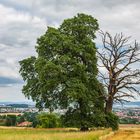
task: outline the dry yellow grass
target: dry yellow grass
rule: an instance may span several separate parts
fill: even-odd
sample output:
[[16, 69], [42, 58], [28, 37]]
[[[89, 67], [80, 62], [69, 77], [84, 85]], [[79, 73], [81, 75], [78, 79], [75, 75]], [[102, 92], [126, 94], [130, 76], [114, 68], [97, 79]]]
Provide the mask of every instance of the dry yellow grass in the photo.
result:
[[18, 116], [19, 115], [23, 115], [23, 113], [0, 113], [0, 116], [5, 116], [10, 115], [14, 115]]
[[99, 140], [99, 138], [100, 136], [108, 134], [110, 130], [99, 130], [87, 132], [69, 132], [68, 129], [38, 129], [24, 128], [20, 128], [20, 129], [12, 127], [12, 128], [1, 127], [0, 130], [0, 140]]
[[107, 140], [140, 140], [140, 126], [138, 125], [124, 125], [119, 127], [121, 128], [116, 132], [115, 132], [114, 136], [112, 136], [106, 139]]
[[[108, 129], [102, 130], [98, 130], [87, 132], [71, 132], [67, 129], [66, 128], [52, 129], [40, 129], [26, 128], [8, 127], [0, 127], [0, 140], [140, 140], [140, 125], [121, 125], [119, 130], [115, 132], [114, 131], [114, 135], [112, 135], [113, 133], [112, 131]], [[71, 130], [73, 131], [72, 127]]]

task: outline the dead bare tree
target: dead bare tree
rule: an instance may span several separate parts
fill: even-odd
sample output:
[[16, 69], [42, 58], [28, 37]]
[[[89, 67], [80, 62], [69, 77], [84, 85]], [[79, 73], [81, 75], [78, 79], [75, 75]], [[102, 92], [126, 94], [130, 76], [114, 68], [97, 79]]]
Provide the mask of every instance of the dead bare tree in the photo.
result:
[[106, 102], [105, 111], [107, 112], [111, 112], [112, 110], [113, 102], [116, 101], [122, 102], [122, 100], [126, 100], [126, 98], [130, 98], [130, 97], [134, 98], [136, 94], [140, 95], [140, 93], [137, 87], [138, 84], [140, 84], [140, 70], [135, 68], [136, 64], [138, 65], [138, 62], [140, 62], [140, 53], [138, 43], [135, 41], [133, 45], [129, 44], [129, 41], [130, 37], [124, 37], [123, 33], [117, 34], [113, 37], [112, 37], [110, 33], [106, 32], [100, 32], [102, 39], [103, 47], [97, 51], [99, 60], [99, 62], [101, 65], [99, 64], [99, 67], [104, 67], [107, 73], [101, 72], [100, 70], [99, 76], [106, 87], [107, 91], [107, 95], [105, 95]]

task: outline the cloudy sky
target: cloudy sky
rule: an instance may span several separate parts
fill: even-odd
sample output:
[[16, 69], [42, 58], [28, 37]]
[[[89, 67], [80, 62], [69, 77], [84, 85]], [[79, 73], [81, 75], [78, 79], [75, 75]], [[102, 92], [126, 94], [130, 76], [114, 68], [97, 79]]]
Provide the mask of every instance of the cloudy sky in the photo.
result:
[[[36, 39], [45, 32], [48, 26], [53, 26], [58, 27], [65, 18], [69, 18], [79, 13], [84, 13], [89, 14], [97, 18], [101, 29], [104, 31], [109, 31], [111, 34], [123, 32], [127, 36], [132, 36], [132, 39], [135, 39], [140, 42], [140, 24], [139, 26], [140, 20], [140, 0], [125, 0], [124, 2], [121, 0], [0, 0], [0, 101], [27, 101], [20, 91], [23, 85], [23, 81], [18, 72], [19, 70], [19, 66], [18, 61], [22, 60], [23, 58], [27, 58], [28, 56], [35, 55], [35, 51], [34, 47], [36, 42]], [[98, 46], [98, 39], [97, 44]]]

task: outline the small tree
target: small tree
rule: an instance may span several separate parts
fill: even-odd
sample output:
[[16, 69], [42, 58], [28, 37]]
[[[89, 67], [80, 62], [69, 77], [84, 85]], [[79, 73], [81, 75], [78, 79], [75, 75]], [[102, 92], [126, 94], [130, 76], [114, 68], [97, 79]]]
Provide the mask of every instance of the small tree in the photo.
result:
[[[79, 14], [73, 18], [65, 20], [58, 29], [48, 27], [48, 31], [37, 40], [36, 51], [38, 55], [37, 57], [31, 57], [20, 61], [20, 72], [25, 82], [25, 84], [22, 91], [26, 97], [31, 98], [35, 101], [38, 108], [42, 108], [44, 107], [48, 108], [51, 112], [55, 109], [66, 109], [68, 113], [76, 114], [74, 119], [77, 119], [79, 123], [81, 128], [88, 127], [92, 120], [90, 119], [93, 114], [95, 116], [96, 112], [93, 110], [103, 110], [104, 101], [102, 97], [103, 89], [97, 78], [98, 71], [97, 66], [96, 49], [94, 41], [95, 37], [95, 33], [98, 29], [98, 24], [96, 19], [91, 16], [83, 14]], [[99, 107], [96, 103], [100, 104]]]
[[106, 113], [106, 122], [105, 126], [108, 128], [111, 127], [113, 131], [114, 130], [118, 130], [119, 126], [119, 120], [118, 116], [117, 116], [111, 112], [107, 112], [109, 113]]
[[59, 115], [54, 114], [50, 113], [52, 114], [48, 113], [40, 113], [42, 114], [38, 114], [37, 117], [38, 123], [37, 127], [46, 128], [56, 128], [61, 126], [61, 122], [59, 117], [57, 116]]
[[138, 43], [135, 41], [134, 45], [128, 44], [128, 42], [130, 37], [126, 37], [125, 38], [123, 34], [117, 34], [113, 37], [107, 32], [105, 33], [101, 32], [102, 40], [103, 45], [101, 49], [98, 50], [98, 56], [100, 60], [100, 66], [105, 68], [106, 73], [100, 71], [100, 75], [99, 75], [103, 83], [106, 87], [107, 89], [107, 93], [105, 97], [106, 103], [106, 109], [105, 109], [107, 113], [112, 111], [113, 102], [116, 101], [123, 102], [121, 101], [127, 100], [127, 99], [132, 97], [134, 99], [135, 95], [140, 93], [137, 87], [135, 86], [140, 84], [140, 71], [133, 66], [135, 65], [133, 64], [138, 65], [140, 61], [140, 58], [139, 53], [140, 55]]
[[25, 120], [24, 116], [23, 115], [19, 115], [18, 117], [17, 115], [17, 120], [16, 120], [18, 124], [24, 122]]
[[5, 125], [8, 126], [15, 126], [16, 124], [16, 116], [14, 115], [7, 115], [5, 122]]

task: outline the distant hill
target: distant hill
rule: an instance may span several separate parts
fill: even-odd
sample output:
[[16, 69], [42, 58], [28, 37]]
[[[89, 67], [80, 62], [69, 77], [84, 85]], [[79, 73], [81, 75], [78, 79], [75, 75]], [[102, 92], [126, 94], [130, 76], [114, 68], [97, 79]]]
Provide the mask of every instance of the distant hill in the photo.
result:
[[126, 107], [130, 108], [128, 107], [132, 108], [136, 107], [140, 107], [140, 101], [134, 101], [132, 102], [125, 102], [122, 104], [117, 103], [112, 106], [115, 107], [125, 107], [128, 108]]
[[29, 106], [32, 107], [30, 106], [35, 107], [35, 103], [33, 102], [0, 102], [0, 106], [10, 106], [16, 108], [28, 108]]
[[8, 104], [5, 106], [9, 106], [13, 108], [28, 108], [30, 106], [27, 104]]
[[130, 102], [124, 103], [127, 105], [133, 105], [140, 106], [140, 101], [135, 101], [137, 102]]

